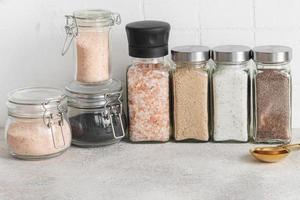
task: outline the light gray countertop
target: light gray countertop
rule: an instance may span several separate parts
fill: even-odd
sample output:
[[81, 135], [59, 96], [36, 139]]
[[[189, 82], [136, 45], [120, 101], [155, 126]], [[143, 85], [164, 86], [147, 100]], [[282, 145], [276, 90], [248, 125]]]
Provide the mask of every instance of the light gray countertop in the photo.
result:
[[165, 200], [170, 199], [174, 200], [181, 199], [187, 200], [192, 199], [201, 199], [205, 200], [218, 199], [242, 200], [252, 199], [259, 200], [300, 199], [300, 152], [294, 152], [282, 162], [274, 164], [264, 164], [257, 162], [250, 157], [248, 151], [254, 144], [187, 143], [177, 143], [171, 142], [163, 144], [134, 144], [123, 142], [114, 145], [101, 148], [85, 149], [73, 147], [59, 157], [41, 161], [23, 161], [15, 159], [8, 155], [5, 148], [3, 137], [3, 131], [1, 131], [0, 148], [0, 200], [31, 199], [58, 200], [65, 199], [69, 200], [94, 199], [106, 200], [123, 199], [134, 199], [138, 200], [145, 199], [154, 200], [161, 199]]

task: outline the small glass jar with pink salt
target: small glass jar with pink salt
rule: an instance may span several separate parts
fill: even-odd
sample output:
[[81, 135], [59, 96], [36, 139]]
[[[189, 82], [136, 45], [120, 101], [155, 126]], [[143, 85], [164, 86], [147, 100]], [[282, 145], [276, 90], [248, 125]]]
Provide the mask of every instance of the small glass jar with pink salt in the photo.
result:
[[169, 23], [158, 21], [140, 21], [127, 24], [126, 29], [129, 46], [129, 54], [132, 58], [132, 65], [128, 67], [127, 76], [127, 87], [129, 130], [129, 137], [132, 142], [165, 142], [169, 140], [170, 136], [170, 119], [169, 86], [169, 64], [165, 57], [168, 53], [168, 42], [170, 27]]
[[75, 41], [75, 46], [77, 54], [77, 66], [76, 71], [75, 80], [84, 83], [100, 83], [108, 80], [111, 78], [110, 57], [110, 31], [113, 25], [121, 23], [120, 15], [111, 12], [106, 10], [78, 10], [73, 13], [73, 15], [66, 15], [66, 24], [65, 28], [66, 32], [66, 37], [62, 51], [63, 56], [67, 51], [71, 45], [73, 40]]
[[257, 143], [289, 143], [291, 140], [292, 131], [291, 127], [292, 119], [292, 80], [290, 68], [290, 64], [292, 57], [292, 48], [285, 46], [280, 46], [273, 45], [269, 46], [258, 46], [253, 49], [253, 59], [256, 64], [256, 69], [254, 75], [254, 101], [253, 99], [254, 107], [254, 141]]
[[63, 91], [55, 88], [43, 87], [33, 87], [29, 88], [24, 88], [15, 90], [9, 93], [7, 102], [8, 112], [8, 118], [6, 123], [5, 134], [8, 149], [12, 156], [22, 159], [43, 159], [57, 156], [61, 154], [70, 147], [71, 141], [71, 131], [68, 119], [66, 117], [67, 103]]

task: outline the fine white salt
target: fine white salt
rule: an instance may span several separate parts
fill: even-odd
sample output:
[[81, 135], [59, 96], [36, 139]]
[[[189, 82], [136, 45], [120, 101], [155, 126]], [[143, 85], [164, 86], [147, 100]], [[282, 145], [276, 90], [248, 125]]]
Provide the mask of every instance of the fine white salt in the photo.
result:
[[214, 141], [239, 141], [244, 142], [248, 141], [248, 76], [248, 72], [243, 71], [239, 66], [235, 65], [226, 65], [224, 66], [218, 66], [219, 69], [213, 74], [213, 87], [214, 124], [214, 130], [213, 135]]

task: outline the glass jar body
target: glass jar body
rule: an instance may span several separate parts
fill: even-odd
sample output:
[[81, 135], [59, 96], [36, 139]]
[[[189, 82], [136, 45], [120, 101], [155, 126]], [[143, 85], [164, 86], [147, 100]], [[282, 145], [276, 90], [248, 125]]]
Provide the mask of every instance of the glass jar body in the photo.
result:
[[70, 147], [71, 141], [71, 132], [69, 122], [64, 114], [62, 118], [61, 118], [55, 114], [51, 125], [46, 125], [43, 117], [37, 118], [23, 118], [15, 116], [9, 116], [6, 123], [5, 132], [5, 136], [9, 151], [14, 157], [22, 159], [41, 159], [53, 157], [62, 154], [66, 149]]
[[239, 64], [229, 64], [217, 63], [212, 75], [213, 107], [213, 140], [216, 142], [247, 142], [249, 137], [250, 125], [251, 120], [250, 115], [250, 75], [247, 61]]
[[144, 142], [148, 141], [161, 142], [165, 142], [169, 140], [171, 131], [170, 123], [169, 82], [169, 63], [162, 57], [158, 58], [133, 58], [133, 64], [128, 68], [127, 75], [127, 90], [128, 106], [129, 128], [129, 137], [132, 142]]
[[291, 139], [291, 124], [292, 110], [291, 93], [292, 89], [290, 67], [289, 63], [279, 64], [270, 64], [256, 63], [256, 69], [254, 73], [254, 79], [253, 84], [254, 92], [254, 133], [253, 138], [255, 142], [260, 143], [289, 143]]
[[208, 141], [210, 134], [209, 117], [210, 119], [209, 113], [210, 103], [209, 105], [210, 97], [209, 99], [210, 94], [209, 85], [210, 74], [209, 72], [210, 68], [207, 62], [175, 62], [175, 68], [172, 72], [173, 104], [172, 108], [173, 110], [173, 114], [174, 134], [175, 140], [180, 141], [184, 140], [191, 139], [202, 141]]
[[[68, 109], [68, 115], [71, 127], [72, 133], [72, 144], [81, 147], [96, 147], [108, 145], [113, 144], [118, 142], [122, 139], [125, 127], [126, 123], [125, 124], [126, 120], [124, 112], [120, 115], [120, 118], [115, 116], [110, 117], [106, 115], [106, 109], [102, 108], [80, 108], [69, 106]], [[118, 121], [122, 119], [122, 122]]]
[[93, 27], [78, 27], [78, 33], [75, 38], [77, 61], [76, 75], [75, 80], [84, 83], [97, 83], [106, 81], [111, 78], [110, 57], [110, 27], [100, 27], [97, 26]]

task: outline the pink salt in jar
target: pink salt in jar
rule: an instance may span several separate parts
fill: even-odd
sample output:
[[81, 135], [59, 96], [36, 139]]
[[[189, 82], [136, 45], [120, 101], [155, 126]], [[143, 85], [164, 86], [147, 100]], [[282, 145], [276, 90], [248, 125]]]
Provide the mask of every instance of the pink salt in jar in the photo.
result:
[[128, 67], [127, 76], [128, 113], [129, 121], [129, 134], [131, 142], [165, 142], [169, 140], [171, 131], [170, 120], [169, 71], [169, 63], [165, 57], [168, 53], [168, 42], [170, 27], [169, 23], [158, 21], [140, 21], [127, 24], [126, 29], [129, 46], [129, 54], [132, 58], [132, 65]]
[[62, 90], [46, 87], [32, 87], [30, 88], [23, 88], [15, 90], [9, 93], [7, 102], [8, 114], [8, 118], [6, 124], [5, 134], [8, 150], [12, 156], [22, 159], [43, 159], [57, 156], [61, 154], [71, 146], [71, 131], [68, 119], [66, 114], [67, 106], [66, 98]]
[[97, 83], [106, 81], [111, 78], [110, 57], [110, 31], [112, 26], [116, 24], [120, 24], [120, 15], [104, 10], [78, 10], [73, 13], [73, 15], [66, 15], [66, 25], [65, 27], [67, 36], [63, 47], [62, 54], [64, 55], [70, 46], [74, 38], [77, 55], [77, 65], [75, 79], [82, 83]]

